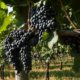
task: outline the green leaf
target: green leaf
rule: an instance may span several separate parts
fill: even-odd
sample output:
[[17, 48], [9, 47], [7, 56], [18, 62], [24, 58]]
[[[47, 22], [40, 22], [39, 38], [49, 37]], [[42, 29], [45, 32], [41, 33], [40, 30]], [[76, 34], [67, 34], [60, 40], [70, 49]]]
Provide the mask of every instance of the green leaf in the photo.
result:
[[27, 17], [23, 18], [19, 15], [16, 15], [16, 16], [13, 23], [17, 26], [19, 27], [23, 25], [22, 24], [26, 23], [26, 21]]
[[45, 40], [49, 37], [49, 33], [45, 32], [44, 33], [42, 37], [44, 41]]
[[17, 6], [27, 6], [29, 4], [26, 3], [22, 3]]
[[2, 3], [0, 4], [2, 9], [8, 9], [7, 6], [7, 4], [6, 6], [4, 2], [0, 2]]
[[41, 3], [41, 1], [34, 3], [34, 6], [40, 7]]
[[63, 39], [60, 35], [58, 38], [58, 42], [62, 45], [64, 45]]
[[0, 33], [3, 31], [5, 31], [7, 26], [12, 22], [11, 19], [12, 21], [12, 16], [14, 15], [10, 14], [7, 18], [6, 16], [3, 22], [3, 24], [4, 25], [0, 26]]
[[76, 52], [76, 50], [71, 49], [70, 51], [70, 55], [73, 57], [80, 58], [80, 54]]
[[79, 65], [80, 61], [80, 58], [76, 58], [78, 57], [74, 58], [74, 64], [72, 68], [75, 72], [80, 72], [80, 63]]
[[0, 63], [0, 68], [4, 62], [5, 63], [4, 59], [2, 59]]
[[72, 16], [72, 12], [69, 12], [69, 16], [71, 17]]
[[51, 31], [51, 34], [46, 41], [47, 41], [48, 45], [48, 46], [51, 50], [53, 46], [58, 40], [58, 36], [56, 32], [57, 31], [53, 31], [52, 33]]
[[44, 0], [43, 3], [43, 5], [46, 5], [46, 1], [48, 0]]
[[41, 0], [39, 1], [35, 3], [34, 2], [34, 6], [40, 7], [42, 5], [43, 1], [44, 0]]
[[49, 56], [46, 60], [46, 63], [49, 62], [50, 58]]
[[0, 26], [2, 26], [3, 22], [5, 17], [7, 17], [7, 15], [5, 11], [4, 10], [0, 10]]

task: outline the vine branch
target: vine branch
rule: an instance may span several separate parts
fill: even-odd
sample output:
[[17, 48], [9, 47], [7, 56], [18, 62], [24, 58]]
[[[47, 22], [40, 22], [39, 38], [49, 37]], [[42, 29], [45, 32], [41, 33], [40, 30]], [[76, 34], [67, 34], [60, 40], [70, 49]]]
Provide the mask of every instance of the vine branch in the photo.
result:
[[28, 4], [28, 29], [30, 29], [30, 0], [27, 0]]
[[57, 30], [57, 34], [61, 36], [69, 36], [67, 35], [71, 36], [76, 37], [79, 39], [80, 39], [80, 33], [77, 31], [68, 30], [60, 29], [61, 30]]
[[54, 9], [54, 5], [52, 1], [53, 0], [50, 0], [52, 4], [52, 8]]
[[62, 2], [62, 0], [59, 0], [65, 13], [66, 14], [68, 19], [75, 29], [77, 29], [76, 25], [72, 22], [64, 6]]
[[27, 31], [28, 28], [26, 27], [28, 22], [26, 22], [23, 27], [25, 27], [23, 28]]

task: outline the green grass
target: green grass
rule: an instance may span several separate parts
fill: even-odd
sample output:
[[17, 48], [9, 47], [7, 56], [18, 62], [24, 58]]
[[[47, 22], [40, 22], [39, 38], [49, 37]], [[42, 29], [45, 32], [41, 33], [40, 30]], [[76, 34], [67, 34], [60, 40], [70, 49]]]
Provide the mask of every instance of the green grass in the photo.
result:
[[[56, 69], [60, 68], [60, 65], [56, 66], [49, 66], [49, 69]], [[63, 68], [68, 67], [72, 67], [74, 65], [64, 65], [62, 66]]]
[[31, 71], [30, 74], [30, 78], [34, 78], [33, 79], [37, 77], [39, 74], [40, 77], [44, 77], [45, 76], [45, 72], [37, 72]]
[[[60, 78], [65, 77], [71, 77], [80, 78], [80, 76], [76, 77], [76, 74], [69, 70], [65, 70], [63, 71], [50, 71], [49, 76], [51, 77], [52, 76]], [[37, 78], [38, 75], [40, 78], [45, 76], [45, 72], [37, 72], [31, 71], [30, 74], [30, 78], [34, 79]], [[4, 75], [6, 77], [10, 77], [10, 72], [5, 72]], [[15, 76], [15, 72], [11, 72], [11, 74], [14, 78]], [[0, 76], [1, 76], [1, 75], [0, 74]]]
[[73, 61], [65, 61], [64, 64], [71, 63], [75, 62]]
[[[11, 73], [12, 76], [15, 77], [15, 72], [8, 72], [4, 72], [4, 77], [10, 77], [10, 73]], [[1, 77], [1, 73], [0, 75]]]
[[14, 67], [12, 66], [11, 65], [9, 69], [7, 65], [6, 67], [5, 65], [4, 69], [8, 69], [8, 70], [11, 69], [9, 70], [14, 70]]
[[57, 69], [61, 66], [49, 66], [49, 69], [55, 69], [56, 68]]
[[[69, 63], [73, 63], [75, 61], [66, 61], [62, 63], [66, 64]], [[60, 64], [60, 62], [56, 62], [53, 64]], [[63, 59], [63, 61], [64, 61], [64, 60]]]
[[[52, 76], [60, 78], [65, 77], [73, 77], [77, 78], [75, 75], [76, 74], [69, 70], [65, 70], [63, 71], [50, 71], [49, 76], [51, 77]], [[43, 77], [45, 76], [45, 72], [36, 72], [32, 71], [31, 73], [30, 71], [30, 78], [34, 79], [38, 77], [36, 76]], [[79, 76], [78, 79], [79, 78], [80, 78]]]
[[56, 62], [53, 64], [60, 64], [60, 62]]
[[63, 70], [65, 71], [52, 71], [51, 70], [50, 75], [52, 74], [53, 76], [61, 78], [62, 77], [75, 77], [75, 75], [72, 71], [68, 70]]
[[[73, 66], [72, 64], [73, 64], [73, 61], [69, 60], [68, 61], [64, 61], [63, 64], [62, 68], [65, 68], [66, 69], [66, 68], [69, 68], [71, 70], [64, 70], [62, 69], [62, 71], [55, 71], [55, 69], [60, 69], [60, 62], [57, 62], [55, 61], [55, 64], [53, 64], [53, 61], [49, 67], [50, 72], [49, 74], [51, 79], [50, 80], [55, 80], [54, 78], [56, 78], [56, 80], [80, 80], [80, 73], [74, 73], [73, 70], [71, 69], [70, 68]], [[38, 71], [35, 71], [35, 66], [33, 66], [33, 71], [30, 71], [30, 80], [45, 80], [45, 75], [46, 74], [45, 71], [43, 71], [45, 69], [45, 64], [43, 66], [44, 66], [44, 69], [42, 71], [40, 66], [40, 64], [37, 64], [36, 68], [37, 67]], [[4, 72], [4, 75], [6, 79], [6, 77], [10, 77], [10, 72]], [[11, 75], [15, 78], [15, 72], [11, 72]], [[11, 66], [11, 68], [10, 69], [13, 70], [13, 67]], [[8, 69], [8, 67], [5, 67], [5, 69]], [[39, 72], [40, 69], [41, 71]], [[69, 78], [67, 79], [67, 78]], [[70, 64], [71, 63], [71, 64]], [[70, 65], [69, 64], [70, 64]], [[0, 75], [1, 76], [1, 75]], [[79, 78], [79, 79], [78, 78]]]
[[72, 67], [74, 65], [63, 65], [63, 68], [68, 67]]

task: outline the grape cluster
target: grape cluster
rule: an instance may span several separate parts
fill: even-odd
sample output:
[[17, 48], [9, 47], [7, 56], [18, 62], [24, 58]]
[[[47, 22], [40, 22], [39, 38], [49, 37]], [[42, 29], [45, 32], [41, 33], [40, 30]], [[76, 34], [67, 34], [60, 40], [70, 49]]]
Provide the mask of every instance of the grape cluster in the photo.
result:
[[21, 56], [21, 60], [24, 66], [24, 69], [26, 73], [30, 72], [28, 71], [31, 70], [31, 58], [30, 47], [28, 45], [24, 45], [23, 48], [22, 46], [20, 52]]
[[24, 41], [24, 45], [23, 45], [20, 50], [21, 58], [22, 64], [23, 62], [25, 72], [28, 73], [29, 71], [30, 69], [31, 71], [31, 65], [32, 67], [31, 62], [32, 64], [31, 60], [32, 60], [31, 54], [30, 50], [31, 52], [31, 47], [30, 49], [31, 45], [33, 47], [34, 45], [35, 47], [38, 42], [38, 40], [36, 36], [35, 37], [35, 32], [30, 30], [28, 30], [28, 32], [23, 35], [22, 39], [24, 39], [23, 43]]
[[20, 47], [17, 47], [17, 41], [19, 37], [20, 39], [19, 35], [21, 34], [18, 34], [19, 32], [15, 30], [11, 31], [10, 37], [9, 35], [7, 38], [6, 38], [4, 43], [5, 43], [6, 56], [7, 56], [9, 62], [12, 63], [12, 66], [13, 64], [15, 71], [16, 69], [18, 74], [21, 70], [22, 72], [22, 66], [21, 62], [19, 58], [20, 58], [20, 54], [19, 53]]
[[31, 21], [30, 19], [31, 26], [30, 26], [34, 31], [34, 29], [38, 30], [39, 38], [39, 39], [42, 43], [43, 41], [42, 37], [44, 32], [47, 31], [45, 32], [50, 32], [52, 30], [56, 29], [58, 24], [55, 17], [56, 16], [56, 12], [53, 11], [51, 7], [47, 6], [43, 6], [39, 8], [32, 8], [31, 11], [31, 15], [30, 13]]
[[[11, 32], [10, 36], [9, 36], [6, 38], [4, 44], [5, 42], [5, 45], [6, 55], [10, 63], [12, 63], [12, 65], [13, 65], [15, 70], [17, 70], [18, 74], [21, 70], [22, 72], [23, 67], [24, 64], [24, 69], [26, 73], [30, 72], [28, 71], [31, 70], [31, 56], [30, 49], [31, 51], [30, 47], [32, 46], [36, 46], [36, 45], [38, 42], [38, 40], [36, 36], [35, 37], [35, 32], [30, 30], [29, 29], [27, 33], [25, 30], [14, 30], [12, 31]], [[22, 64], [23, 62], [23, 65]]]

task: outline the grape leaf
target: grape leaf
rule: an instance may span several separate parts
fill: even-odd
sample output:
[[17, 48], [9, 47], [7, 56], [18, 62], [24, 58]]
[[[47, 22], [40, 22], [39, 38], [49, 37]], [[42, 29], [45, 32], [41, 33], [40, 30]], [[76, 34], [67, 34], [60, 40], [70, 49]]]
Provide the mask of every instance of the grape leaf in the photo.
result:
[[0, 10], [0, 27], [3, 23], [3, 21], [6, 16], [7, 18], [7, 15], [5, 11], [4, 10]]
[[52, 33], [48, 38], [46, 41], [47, 41], [49, 49], [50, 47], [50, 50], [53, 46], [58, 40], [58, 36], [56, 32], [57, 31], [52, 31], [54, 32], [50, 32]]
[[80, 61], [80, 58], [74, 58], [74, 64], [72, 68], [75, 72], [80, 72], [80, 63], [79, 65]]
[[22, 24], [26, 23], [26, 21], [27, 17], [23, 18], [19, 15], [16, 15], [15, 19], [14, 20], [14, 25], [15, 23], [18, 27], [22, 26]]
[[27, 6], [29, 4], [26, 3], [22, 3], [17, 6]]
[[34, 6], [40, 7], [44, 0], [41, 0], [35, 3], [34, 2]]
[[3, 24], [4, 25], [0, 26], [0, 33], [3, 31], [5, 31], [7, 26], [12, 22], [11, 20], [13, 15], [11, 13], [7, 18], [6, 16], [3, 22]]
[[4, 2], [1, 2], [0, 5], [2, 9], [8, 9], [7, 6], [7, 4], [6, 6]]
[[45, 40], [49, 37], [49, 33], [45, 32], [44, 33], [42, 37], [44, 41]]
[[43, 5], [45, 5], [47, 0], [44, 0], [43, 3]]
[[76, 57], [74, 59], [74, 64], [72, 68], [75, 72], [76, 72], [80, 71], [80, 63], [79, 65], [80, 59], [80, 54], [78, 54], [75, 50], [71, 49], [70, 54], [72, 57]]
[[60, 35], [58, 38], [58, 42], [62, 45], [64, 45], [63, 39]]
[[40, 7], [41, 1], [34, 3], [34, 6]]
[[70, 55], [73, 57], [79, 58], [80, 57], [80, 53], [79, 55], [75, 50], [71, 49], [70, 51]]
[[45, 59], [46, 63], [50, 61], [50, 57], [47, 57], [46, 61]]

